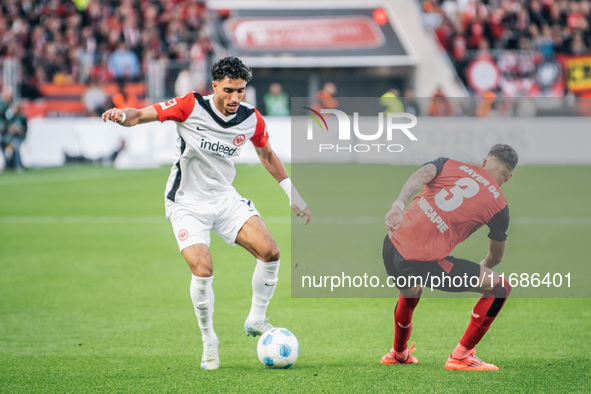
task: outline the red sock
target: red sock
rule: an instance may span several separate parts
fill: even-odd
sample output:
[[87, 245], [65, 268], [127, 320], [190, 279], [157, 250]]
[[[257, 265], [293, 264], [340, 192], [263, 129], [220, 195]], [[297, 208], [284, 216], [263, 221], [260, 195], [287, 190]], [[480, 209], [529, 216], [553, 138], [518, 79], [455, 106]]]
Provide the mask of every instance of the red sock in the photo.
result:
[[422, 289], [418, 294], [416, 298], [405, 298], [400, 296], [396, 306], [394, 315], [395, 329], [395, 333], [393, 347], [396, 352], [404, 352], [407, 348], [407, 343], [410, 337], [412, 329], [412, 318], [413, 312], [419, 302]]
[[477, 345], [488, 330], [503, 306], [512, 289], [507, 280], [502, 279], [491, 291], [484, 294], [477, 303], [472, 312], [471, 320], [464, 334], [459, 343], [467, 349], [472, 349]]

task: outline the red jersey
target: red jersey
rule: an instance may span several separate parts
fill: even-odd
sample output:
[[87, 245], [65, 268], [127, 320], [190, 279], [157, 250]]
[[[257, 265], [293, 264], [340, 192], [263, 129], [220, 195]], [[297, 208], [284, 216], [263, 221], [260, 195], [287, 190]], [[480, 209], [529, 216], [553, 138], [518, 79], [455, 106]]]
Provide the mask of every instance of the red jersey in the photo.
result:
[[484, 224], [490, 227], [489, 238], [501, 242], [506, 241], [509, 216], [507, 203], [496, 180], [482, 167], [444, 158], [440, 158], [430, 163], [437, 167], [437, 175], [413, 200], [404, 212], [404, 219], [400, 228], [392, 233], [391, 240], [398, 251], [406, 260], [419, 261], [438, 261], [448, 256], [454, 248]]

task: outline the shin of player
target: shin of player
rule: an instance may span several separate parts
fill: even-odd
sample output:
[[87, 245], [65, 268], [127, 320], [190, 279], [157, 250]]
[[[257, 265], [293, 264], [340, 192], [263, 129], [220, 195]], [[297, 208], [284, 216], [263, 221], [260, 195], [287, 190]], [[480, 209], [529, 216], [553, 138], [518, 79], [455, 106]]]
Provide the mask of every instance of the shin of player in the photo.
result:
[[[280, 263], [279, 254], [279, 250], [270, 250], [264, 257], [258, 258], [252, 279], [252, 286], [253, 294], [251, 308], [246, 322], [258, 322], [266, 320], [266, 311], [270, 301], [273, 296], [278, 280], [278, 275]], [[307, 207], [307, 205], [293, 185], [290, 177], [285, 177], [279, 183], [282, 188], [288, 197], [290, 205], [294, 210], [298, 216], [305, 216], [304, 211]]]
[[417, 306], [421, 296], [422, 290], [419, 290], [415, 297], [405, 297], [402, 292], [396, 305], [394, 315], [395, 333], [393, 345], [397, 360], [403, 362], [409, 358], [408, 341], [412, 331], [412, 318], [414, 310]]
[[[277, 285], [280, 262], [280, 252], [274, 240], [260, 219], [256, 219], [245, 226], [238, 235], [237, 242], [251, 252], [256, 257], [256, 264], [252, 279], [252, 289], [253, 293], [250, 311], [245, 323], [245, 330], [247, 335], [252, 336], [260, 335], [272, 327], [266, 317], [266, 311]], [[279, 182], [289, 199], [292, 208], [298, 216], [307, 216], [302, 212], [307, 211], [307, 205], [292, 184], [290, 178], [286, 176]], [[261, 227], [253, 232], [257, 226]], [[258, 236], [249, 236], [254, 233]]]
[[484, 293], [475, 306], [471, 314], [471, 320], [465, 332], [451, 356], [456, 359], [463, 359], [469, 356], [486, 333], [504, 305], [506, 300], [512, 289], [507, 280], [500, 279], [493, 289]]
[[252, 278], [252, 289], [253, 293], [251, 307], [247, 320], [248, 321], [258, 322], [266, 320], [266, 311], [275, 290], [278, 279], [280, 261], [277, 257], [276, 261], [265, 262], [261, 260], [257, 259], [255, 269]]
[[190, 290], [191, 297], [202, 336], [203, 343], [210, 341], [217, 342], [217, 336], [213, 328], [213, 319], [214, 303], [215, 299], [212, 287], [213, 276], [209, 277], [201, 277], [194, 275], [192, 275]]

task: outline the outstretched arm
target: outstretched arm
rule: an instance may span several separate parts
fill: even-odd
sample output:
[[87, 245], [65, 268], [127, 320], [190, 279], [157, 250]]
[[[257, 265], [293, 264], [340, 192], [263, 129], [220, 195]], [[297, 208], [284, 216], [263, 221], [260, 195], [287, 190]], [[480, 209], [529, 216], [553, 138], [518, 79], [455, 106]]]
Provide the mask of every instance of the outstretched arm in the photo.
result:
[[[261, 147], [255, 147], [258, 156], [262, 164], [273, 177], [276, 181], [280, 183], [290, 198], [290, 205], [298, 217], [306, 217], [305, 224], [309, 223], [311, 218], [311, 214], [309, 209], [306, 204], [294, 188], [293, 189], [289, 180], [287, 172], [283, 164], [271, 148], [269, 143], [267, 142], [265, 146]], [[289, 186], [287, 191], [284, 185], [288, 180]], [[292, 192], [294, 197], [292, 200]]]
[[432, 181], [437, 176], [437, 168], [433, 163], [428, 163], [411, 175], [403, 187], [396, 201], [393, 203], [392, 208], [385, 216], [385, 225], [389, 232], [397, 230], [402, 223], [403, 219], [402, 213], [407, 203], [414, 195], [420, 191], [422, 187]]
[[150, 122], [159, 120], [156, 110], [152, 105], [141, 109], [129, 108], [122, 109], [112, 108], [106, 111], [102, 115], [103, 122], [110, 120], [123, 126], [130, 127], [138, 124]]

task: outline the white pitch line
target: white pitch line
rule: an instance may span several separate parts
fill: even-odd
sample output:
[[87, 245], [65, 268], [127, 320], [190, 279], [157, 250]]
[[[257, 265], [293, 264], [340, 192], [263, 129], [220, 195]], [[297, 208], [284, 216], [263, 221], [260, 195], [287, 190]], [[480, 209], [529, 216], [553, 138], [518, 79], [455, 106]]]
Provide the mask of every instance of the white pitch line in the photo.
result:
[[[0, 224], [109, 224], [127, 224], [131, 223], [142, 224], [156, 224], [168, 222], [163, 214], [162, 216], [0, 216]], [[511, 219], [511, 224], [524, 225], [591, 225], [591, 217], [515, 217]], [[342, 224], [374, 224], [378, 225], [383, 224], [383, 218], [370, 216], [344, 217], [321, 217], [317, 216], [312, 218], [312, 223], [337, 225]], [[288, 216], [262, 216], [263, 221], [267, 223], [280, 224], [289, 224], [293, 220]]]
[[511, 218], [510, 223], [529, 225], [535, 224], [535, 225], [539, 224], [564, 225], [587, 225], [591, 224], [591, 217], [514, 217], [516, 218]]
[[71, 175], [63, 174], [45, 174], [42, 178], [37, 176], [26, 178], [15, 177], [7, 178], [0, 178], [0, 187], [7, 186], [38, 184], [47, 184], [63, 182], [72, 182], [89, 181], [121, 178], [133, 176], [137, 176], [137, 174], [129, 172], [120, 172], [122, 173], [100, 174], [86, 174], [83, 176], [79, 174], [69, 174]]
[[92, 224], [103, 223], [108, 224], [131, 223], [161, 223], [166, 222], [166, 218], [163, 216], [60, 216], [6, 216], [4, 217], [0, 217], [0, 223], [11, 224]]
[[[160, 216], [0, 216], [0, 224], [131, 224], [155, 224], [168, 223], [164, 215]], [[290, 217], [285, 217], [272, 216], [263, 218], [266, 223], [290, 223]]]

